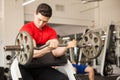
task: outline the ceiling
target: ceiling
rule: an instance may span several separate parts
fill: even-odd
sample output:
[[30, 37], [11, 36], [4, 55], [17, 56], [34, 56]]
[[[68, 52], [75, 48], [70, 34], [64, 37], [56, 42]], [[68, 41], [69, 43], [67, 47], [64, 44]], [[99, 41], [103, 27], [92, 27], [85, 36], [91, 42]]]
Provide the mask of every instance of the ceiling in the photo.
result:
[[[69, 0], [70, 2], [74, 4], [87, 4], [87, 3], [91, 3], [91, 2], [98, 2], [103, 0]], [[24, 6], [29, 4], [35, 2], [35, 1], [40, 1], [40, 0], [24, 0], [24, 3], [22, 4]], [[46, 0], [49, 1], [49, 0]], [[52, 1], [55, 1], [55, 0]], [[44, 0], [44, 1], [46, 1]], [[62, 0], [61, 1], [62, 1]], [[64, 0], [63, 0], [64, 1]]]

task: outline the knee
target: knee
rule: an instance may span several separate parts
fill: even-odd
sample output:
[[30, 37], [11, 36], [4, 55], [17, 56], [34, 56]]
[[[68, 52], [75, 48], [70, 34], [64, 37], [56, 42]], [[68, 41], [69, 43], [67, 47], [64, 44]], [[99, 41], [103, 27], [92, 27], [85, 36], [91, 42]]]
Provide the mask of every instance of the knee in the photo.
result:
[[59, 80], [69, 80], [68, 76], [66, 74], [65, 76], [58, 79]]
[[88, 66], [87, 68], [86, 66], [85, 72], [92, 73], [94, 73], [94, 68], [90, 66]]
[[94, 73], [94, 68], [92, 67], [90, 67], [90, 72], [93, 73]]

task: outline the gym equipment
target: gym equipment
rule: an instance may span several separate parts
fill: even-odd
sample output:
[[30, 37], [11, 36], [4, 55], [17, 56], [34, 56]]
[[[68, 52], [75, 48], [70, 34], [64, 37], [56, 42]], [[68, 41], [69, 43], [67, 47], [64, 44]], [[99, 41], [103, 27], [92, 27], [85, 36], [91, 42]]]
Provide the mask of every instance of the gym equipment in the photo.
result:
[[107, 63], [106, 63], [104, 67], [104, 76], [111, 75], [113, 74], [113, 68], [111, 64]]
[[6, 58], [6, 60], [11, 60], [11, 56], [9, 55], [7, 55]]
[[82, 41], [81, 39], [79, 43], [81, 45], [93, 45], [90, 47], [86, 47], [82, 48], [82, 53], [88, 58], [92, 58], [90, 59], [98, 57], [100, 54], [103, 46], [103, 42], [100, 35], [99, 34], [99, 33], [92, 30], [91, 30], [87, 32], [83, 35]]
[[[106, 32], [102, 33], [104, 34], [100, 36], [103, 37], [104, 36], [103, 40], [102, 38], [103, 42], [103, 47], [101, 52], [99, 56], [100, 57], [98, 57], [94, 59], [93, 59], [91, 63], [92, 63], [92, 65], [98, 74], [99, 72], [101, 76], [109, 76], [114, 74], [114, 71], [117, 66], [115, 67], [113, 66], [117, 64], [117, 62], [119, 62], [116, 58], [116, 57], [119, 58], [119, 51], [116, 51], [116, 46], [117, 48], [116, 43], [116, 39], [114, 38], [115, 34], [114, 32], [116, 27], [116, 26], [112, 24], [108, 26]], [[83, 55], [80, 55], [80, 59], [81, 57]], [[117, 32], [116, 32], [116, 33], [120, 34]], [[117, 46], [119, 44], [118, 42]], [[117, 37], [119, 38], [118, 35]], [[119, 49], [119, 46], [118, 47]]]
[[[18, 60], [19, 63], [23, 65], [28, 65], [32, 59], [33, 53], [33, 51], [34, 49], [39, 50], [44, 48], [48, 46], [49, 44], [44, 45], [38, 48], [38, 47], [33, 48], [33, 44], [31, 36], [26, 32], [20, 32], [17, 36], [15, 41], [15, 45], [5, 46], [4, 49], [6, 51], [16, 51], [16, 56]], [[60, 47], [65, 46], [67, 46], [67, 44], [63, 44], [61, 45], [59, 44]]]
[[116, 80], [120, 80], [120, 76], [118, 76]]
[[[100, 73], [101, 73], [101, 75], [103, 75], [103, 76], [112, 75], [113, 74], [113, 68], [112, 68], [112, 65], [113, 63], [111, 65], [110, 60], [108, 60], [108, 55], [113, 54], [113, 51], [115, 51], [115, 43], [114, 40], [113, 41], [114, 33], [113, 33], [115, 29], [115, 25], [112, 24], [108, 27], [108, 29], [107, 29], [106, 39], [105, 39], [105, 45], [104, 44], [103, 55], [102, 55], [102, 60], [101, 60], [101, 69], [100, 68], [101, 72]], [[113, 62], [114, 62], [114, 61]]]
[[32, 59], [33, 53], [33, 42], [30, 35], [26, 32], [22, 32], [18, 33], [18, 34], [15, 41], [15, 45], [9, 46], [5, 46], [4, 49], [6, 51], [16, 51], [16, 55], [15, 55], [17, 58], [19, 63], [23, 65], [25, 65], [29, 64]]
[[22, 80], [22, 78], [20, 70], [18, 66], [18, 62], [17, 58], [15, 58], [12, 63], [10, 67], [10, 71], [12, 80]]
[[[50, 45], [48, 44], [44, 45], [40, 47], [35, 47], [33, 46], [33, 42], [31, 36], [29, 35], [30, 34], [24, 31], [20, 32], [19, 32], [17, 36], [15, 41], [15, 45], [8, 45], [4, 47], [4, 50], [7, 51], [16, 51], [16, 55], [15, 56], [17, 57], [18, 61], [21, 65], [27, 65], [31, 62], [33, 54], [34, 49], [39, 50], [44, 48]], [[97, 47], [93, 45], [93, 46], [91, 45], [95, 43], [92, 42], [92, 39], [91, 41], [86, 41], [87, 43], [85, 44], [80, 45], [82, 44], [78, 44], [79, 49], [80, 48], [83, 48], [88, 47], [85, 49], [89, 48], [89, 50], [93, 51], [91, 49], [95, 50], [94, 49], [93, 47]], [[68, 45], [66, 44], [60, 44], [57, 46], [62, 47], [64, 47]], [[90, 51], [86, 50], [88, 51], [87, 55]], [[97, 45], [98, 47], [99, 49], [99, 45]], [[88, 42], [90, 43], [88, 44], [87, 45]], [[96, 36], [95, 38], [97, 38]], [[83, 42], [85, 43], [85, 41]], [[92, 35], [92, 32], [91, 33]]]
[[4, 80], [4, 67], [0, 67], [0, 80]]
[[116, 46], [116, 52], [115, 50], [116, 53], [116, 57], [117, 55], [116, 60], [117, 66], [120, 67], [120, 26], [118, 25], [116, 25], [115, 31], [116, 29], [115, 37], [114, 38]]

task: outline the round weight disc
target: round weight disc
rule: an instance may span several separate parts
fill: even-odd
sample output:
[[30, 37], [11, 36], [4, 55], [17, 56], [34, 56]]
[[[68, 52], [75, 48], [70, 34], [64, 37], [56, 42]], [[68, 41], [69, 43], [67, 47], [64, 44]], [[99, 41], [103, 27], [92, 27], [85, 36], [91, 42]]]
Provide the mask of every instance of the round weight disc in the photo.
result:
[[24, 48], [23, 49], [22, 51], [16, 51], [17, 55], [17, 59], [18, 61], [21, 65], [25, 65], [29, 64], [32, 59], [33, 53], [33, 41], [30, 35], [28, 35], [30, 34], [24, 31], [23, 31], [19, 33], [16, 38], [15, 43], [17, 45], [19, 45]]
[[79, 45], [90, 45], [92, 46], [87, 46], [81, 49], [83, 54], [88, 58], [92, 58], [91, 59], [95, 58], [99, 56], [101, 52], [103, 44], [102, 40], [99, 34], [99, 33], [92, 31], [88, 31], [88, 32], [84, 34], [82, 39], [79, 41]]

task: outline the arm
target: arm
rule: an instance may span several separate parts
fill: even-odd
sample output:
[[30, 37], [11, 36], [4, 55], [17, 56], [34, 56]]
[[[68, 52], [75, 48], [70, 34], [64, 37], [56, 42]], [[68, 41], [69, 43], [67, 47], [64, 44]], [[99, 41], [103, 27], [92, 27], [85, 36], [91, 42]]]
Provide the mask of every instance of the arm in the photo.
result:
[[[40, 50], [34, 50], [33, 58], [41, 57], [51, 51], [52, 50], [48, 47], [46, 47]], [[36, 46], [35, 40], [34, 39], [33, 42], [35, 48]]]
[[46, 43], [50, 43], [49, 46], [43, 49], [39, 50], [34, 50], [34, 53], [33, 58], [41, 57], [42, 56], [52, 51], [53, 55], [57, 57], [64, 55], [66, 51], [68, 48], [72, 48], [76, 46], [76, 41], [75, 40], [71, 41], [68, 42], [68, 46], [66, 47], [58, 47], [59, 42], [58, 41], [57, 39], [54, 39], [50, 40]]
[[[48, 41], [45, 43], [49, 43], [49, 46], [44, 48], [40, 50], [34, 50], [33, 58], [41, 57], [42, 56], [50, 52], [54, 49], [56, 49], [58, 44], [58, 40], [56, 39], [52, 39]], [[34, 39], [33, 41], [35, 48], [36, 46], [35, 40]]]
[[77, 44], [76, 40], [71, 40], [73, 41], [69, 41], [67, 44], [69, 45], [66, 47], [58, 47], [54, 50], [52, 50], [54, 56], [58, 57], [64, 55], [67, 50], [67, 49], [75, 47]]

